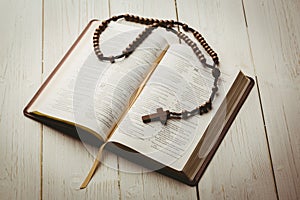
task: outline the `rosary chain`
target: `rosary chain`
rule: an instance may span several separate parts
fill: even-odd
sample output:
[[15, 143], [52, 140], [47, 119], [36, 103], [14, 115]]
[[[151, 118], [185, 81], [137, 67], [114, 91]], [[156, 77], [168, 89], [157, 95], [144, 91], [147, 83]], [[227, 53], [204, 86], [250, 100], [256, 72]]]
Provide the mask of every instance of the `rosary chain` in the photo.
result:
[[[95, 31], [93, 38], [93, 44], [95, 53], [99, 60], [104, 61], [109, 61], [112, 63], [114, 63], [116, 59], [127, 58], [147, 37], [151, 34], [153, 30], [159, 27], [165, 28], [167, 31], [171, 31], [175, 34], [187, 44], [193, 51], [199, 60], [204, 66], [212, 69], [212, 74], [214, 78], [214, 82], [211, 95], [208, 101], [204, 104], [198, 107], [191, 111], [183, 111], [182, 113], [170, 112], [171, 118], [181, 118], [185, 119], [196, 114], [202, 115], [212, 109], [212, 102], [218, 89], [217, 83], [220, 75], [220, 70], [216, 67], [219, 63], [219, 59], [217, 54], [208, 44], [202, 35], [197, 31], [185, 24], [184, 23], [172, 20], [162, 20], [150, 18], [146, 18], [128, 14], [115, 16], [103, 21]], [[117, 21], [122, 18], [126, 21], [147, 25], [143, 32], [140, 33], [122, 52], [122, 54], [114, 56], [104, 56], [100, 49], [100, 36], [105, 30], [110, 22]], [[179, 32], [172, 28], [176, 26], [181, 26], [184, 31], [192, 33], [196, 39], [213, 60], [214, 65], [210, 65], [206, 63], [206, 59], [200, 49], [198, 48], [196, 43], [192, 41], [189, 37], [182, 32]]]
[[[202, 35], [197, 31], [190, 27], [186, 24], [176, 21], [172, 20], [161, 20], [150, 18], [146, 18], [138, 16], [126, 14], [122, 15], [114, 16], [102, 22], [99, 26], [95, 31], [93, 39], [94, 46], [96, 54], [100, 60], [105, 60], [113, 62], [117, 59], [124, 57], [128, 57], [132, 53], [132, 49], [136, 48], [144, 39], [151, 33], [154, 28], [161, 27], [166, 28], [170, 30], [176, 25], [181, 26], [184, 31], [192, 33], [193, 35], [213, 60], [216, 65], [220, 64], [219, 63], [219, 59], [216, 52], [210, 47]], [[124, 50], [121, 55], [108, 57], [104, 56], [100, 49], [99, 41], [100, 39], [100, 34], [107, 28], [108, 24], [112, 21], [116, 21], [123, 18], [126, 21], [138, 23], [145, 25], [148, 25], [144, 32], [139, 35], [134, 42], [131, 43], [129, 47]], [[193, 47], [192, 48], [195, 53], [201, 62], [204, 63], [207, 61], [201, 51], [198, 49], [197, 45], [193, 43]], [[192, 44], [192, 40], [189, 39], [186, 35], [181, 32], [177, 33], [178, 37], [182, 39], [187, 43], [187, 42]]]

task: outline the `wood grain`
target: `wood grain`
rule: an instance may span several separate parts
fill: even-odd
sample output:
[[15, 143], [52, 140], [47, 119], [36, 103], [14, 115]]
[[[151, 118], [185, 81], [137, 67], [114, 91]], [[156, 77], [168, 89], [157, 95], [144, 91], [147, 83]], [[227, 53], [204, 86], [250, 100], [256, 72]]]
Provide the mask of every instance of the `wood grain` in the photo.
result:
[[[259, 101], [257, 88], [254, 88], [243, 106], [220, 147], [199, 184], [200, 199], [266, 199], [276, 199], [275, 185], [272, 172], [272, 168], [268, 151], [261, 111]], [[186, 1], [178, 0], [178, 15], [180, 21], [186, 21], [201, 32], [215, 51], [219, 53], [220, 61], [220, 68], [235, 67], [241, 70], [248, 75], [255, 76], [253, 63], [251, 59], [251, 55], [245, 21], [241, 1], [237, 0], [227, 1], [215, 0], [209, 1]], [[191, 12], [193, 15], [191, 19]]]
[[267, 0], [256, 3], [245, 0], [245, 10], [247, 18], [251, 46], [259, 85], [267, 132], [274, 169], [278, 191], [278, 196], [282, 199], [300, 199], [300, 137], [299, 133], [300, 127], [299, 121], [300, 117], [300, 78], [299, 74], [300, 70], [300, 16], [299, 12], [300, 6], [300, 2], [296, 0], [286, 1], [275, 1]]
[[0, 158], [1, 162], [0, 169], [0, 199], [38, 199], [40, 195], [40, 147], [41, 125], [25, 118], [21, 112], [39, 86], [41, 81], [41, 70], [42, 34], [41, 5], [40, 1], [19, 0], [21, 1], [0, 1], [0, 10], [1, 34], [0, 41], [1, 45], [0, 52], [0, 60], [1, 64], [0, 71], [0, 149]]
[[[44, 126], [43, 137], [43, 180], [42, 184], [43, 190], [43, 199], [78, 199], [119, 199], [118, 177], [117, 164], [117, 157], [113, 155], [107, 156], [106, 162], [116, 166], [112, 167], [102, 165], [89, 185], [88, 189], [82, 190], [78, 189], [91, 167], [95, 157], [89, 152], [81, 142], [48, 128]], [[46, 1], [44, 7], [44, 72], [45, 76], [50, 73], [78, 36], [83, 29], [91, 19], [96, 18], [104, 19], [108, 17], [108, 6], [107, 1], [64, 1], [56, 0], [54, 1]]]
[[1, 0], [0, 5], [0, 40], [1, 44], [0, 53], [0, 161], [0, 199], [197, 199], [196, 188], [192, 188], [157, 173], [152, 172], [109, 153], [105, 157], [105, 164], [100, 167], [87, 189], [78, 190], [80, 184], [85, 177], [92, 164], [94, 158], [80, 142], [25, 118], [22, 114], [22, 110], [45, 79], [69, 48], [89, 21], [94, 18], [105, 19], [112, 15], [130, 13], [150, 17], [173, 19], [179, 18], [201, 32], [220, 57], [221, 67], [232, 67], [241, 68], [245, 73], [257, 78], [256, 86], [251, 93], [200, 182], [198, 191], [201, 199], [300, 199], [300, 137], [299, 132], [300, 106], [299, 79], [300, 63], [300, 0], [254, 0], [250, 1], [236, 0], [225, 1], [219, 0], [167, 0], [163, 1], [115, 0], [41, 0]]

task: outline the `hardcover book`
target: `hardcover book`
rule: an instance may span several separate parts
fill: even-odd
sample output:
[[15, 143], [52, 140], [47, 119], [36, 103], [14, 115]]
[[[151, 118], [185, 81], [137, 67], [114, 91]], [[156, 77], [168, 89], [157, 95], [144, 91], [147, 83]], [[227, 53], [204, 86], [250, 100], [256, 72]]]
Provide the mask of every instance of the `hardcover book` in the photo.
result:
[[[159, 172], [190, 185], [196, 185], [204, 172], [254, 84], [253, 79], [232, 67], [220, 67], [221, 75], [218, 82], [219, 89], [212, 105], [212, 110], [208, 113], [191, 117], [187, 119], [168, 119], [165, 125], [158, 121], [143, 123], [142, 116], [156, 112], [158, 108], [180, 112], [184, 110], [191, 110], [209, 99], [214, 80], [210, 69], [202, 66], [190, 47], [171, 36], [164, 30], [156, 30], [144, 40], [141, 44], [129, 57], [113, 63], [98, 60], [93, 49], [93, 33], [101, 22], [93, 19], [87, 26], [73, 45], [24, 109], [24, 114], [28, 117], [71, 136], [98, 147], [105, 143], [105, 149], [113, 152], [145, 167]], [[123, 49], [144, 29], [118, 23], [111, 23], [107, 29], [101, 36], [101, 47], [106, 55], [121, 53], [119, 49]]]

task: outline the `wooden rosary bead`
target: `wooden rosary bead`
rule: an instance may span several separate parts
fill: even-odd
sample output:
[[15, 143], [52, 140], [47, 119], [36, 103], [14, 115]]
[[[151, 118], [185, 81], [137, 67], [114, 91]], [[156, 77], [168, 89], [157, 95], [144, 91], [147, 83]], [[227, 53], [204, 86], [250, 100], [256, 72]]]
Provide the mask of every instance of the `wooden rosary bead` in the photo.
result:
[[129, 14], [128, 16], [124, 18], [126, 21], [132, 21], [132, 15]]
[[124, 17], [124, 18], [127, 22], [129, 19], [129, 14], [125, 14]]
[[103, 54], [101, 53], [100, 53], [96, 56], [100, 59], [104, 58], [103, 57]]
[[155, 21], [153, 22], [159, 24], [159, 20], [157, 19], [152, 19]]
[[212, 109], [212, 104], [210, 100], [209, 101], [205, 103], [205, 107], [210, 110]]
[[115, 59], [114, 56], [110, 56], [109, 59], [109, 60], [111, 63], [115, 63]]
[[99, 50], [95, 50], [96, 55], [99, 56], [101, 55], [101, 51]]
[[182, 39], [184, 35], [183, 34], [182, 32], [178, 32], [177, 36], [181, 39]]
[[219, 61], [218, 57], [214, 57], [213, 60], [216, 65], [220, 64], [219, 63]]
[[155, 28], [159, 27], [159, 24], [155, 22], [152, 24], [151, 23], [151, 27]]
[[93, 46], [94, 48], [98, 46], [98, 44], [94, 43]]
[[136, 37], [140, 39], [143, 37], [144, 33], [143, 32], [141, 33]]
[[183, 39], [187, 42], [191, 41], [191, 40], [188, 36], [184, 34], [184, 35]]
[[139, 21], [138, 23], [143, 24], [147, 23], [146, 22], [146, 18], [142, 17], [138, 16], [140, 17], [138, 17]]
[[102, 26], [105, 27], [108, 25], [108, 21], [106, 20], [104, 21], [102, 21]]
[[192, 50], [195, 52], [198, 48], [199, 47], [194, 46], [193, 45]]
[[203, 38], [198, 40], [203, 47], [204, 42], [205, 44], [206, 42]]
[[202, 52], [197, 48], [197, 50], [193, 52], [196, 54], [196, 55]]
[[133, 22], [136, 22], [136, 24], [139, 20], [138, 16], [133, 16]]
[[191, 40], [192, 42], [190, 46], [192, 48], [198, 48], [195, 42]]
[[[130, 13], [127, 17], [127, 21], [133, 21], [133, 15], [130, 15]], [[125, 17], [125, 19], [126, 19], [126, 18]]]
[[196, 54], [198, 58], [199, 57], [203, 57], [202, 56], [204, 57], [202, 53], [203, 52], [200, 52]]
[[182, 40], [187, 43], [190, 39], [188, 36], [183, 33]]
[[206, 59], [204, 57], [200, 57], [202, 58], [199, 58], [199, 61], [203, 64], [207, 63], [206, 62]]
[[95, 35], [93, 37], [93, 41], [98, 41], [99, 40], [99, 36]]
[[189, 25], [185, 24], [182, 26], [183, 30], [187, 32], [189, 27], [187, 26]]
[[106, 23], [103, 24], [103, 23], [98, 26], [98, 27], [100, 31], [101, 32], [106, 29], [106, 28], [108, 24], [106, 20]]
[[211, 57], [213, 57], [217, 55], [214, 51], [213, 51], [211, 55]]
[[103, 29], [103, 25], [101, 23], [98, 27], [97, 29], [96, 27], [96, 32], [98, 32], [98, 33], [102, 31], [99, 31]]
[[189, 39], [186, 35], [182, 33], [182, 38], [185, 42]]
[[203, 45], [203, 47], [206, 51], [209, 47], [209, 46], [207, 43]]
[[122, 55], [126, 58], [132, 53], [130, 52], [128, 47], [128, 50], [126, 47], [126, 49], [122, 51]]
[[127, 46], [131, 49], [133, 49], [134, 43], [136, 41], [134, 41]]
[[150, 23], [149, 24], [150, 20], [147, 18], [145, 18], [141, 17], [140, 20], [142, 24], [149, 25]]
[[200, 53], [197, 54], [197, 57], [201, 59], [205, 59], [204, 55], [200, 52]]
[[204, 63], [204, 66], [208, 66], [206, 64], [206, 58], [202, 55], [201, 57], [200, 55], [200, 60], [203, 65]]
[[165, 26], [168, 26], [166, 25], [170, 24], [169, 20], [163, 20]]
[[199, 114], [201, 115], [208, 112], [208, 110], [205, 106], [201, 105], [199, 108]]
[[153, 24], [154, 23], [154, 19], [152, 18], [149, 19], [148, 17], [147, 20], [149, 20], [149, 24]]
[[145, 20], [145, 18], [138, 16], [138, 23], [145, 22], [144, 18]]
[[214, 50], [210, 49], [206, 52], [210, 55], [214, 52], [212, 51]]
[[201, 36], [197, 31], [194, 31], [193, 34], [195, 38], [197, 38]]
[[217, 54], [214, 56], [212, 56], [213, 61], [214, 60], [218, 60], [219, 59], [217, 55]]
[[198, 49], [198, 47], [196, 47], [192, 48], [193, 51], [196, 56], [197, 56], [196, 52]]
[[125, 48], [125, 50], [127, 53], [131, 51], [131, 48], [129, 46]]
[[187, 44], [191, 47], [193, 43], [193, 41], [189, 39]]
[[98, 28], [96, 29], [95, 30], [95, 34], [98, 35], [99, 35], [100, 29]]
[[195, 38], [199, 39], [203, 38], [201, 34], [198, 32], [195, 34], [194, 35]]
[[110, 19], [112, 19], [112, 21], [117, 21], [119, 19], [118, 16], [114, 16]]
[[191, 48], [198, 48], [195, 42], [193, 42], [191, 46]]

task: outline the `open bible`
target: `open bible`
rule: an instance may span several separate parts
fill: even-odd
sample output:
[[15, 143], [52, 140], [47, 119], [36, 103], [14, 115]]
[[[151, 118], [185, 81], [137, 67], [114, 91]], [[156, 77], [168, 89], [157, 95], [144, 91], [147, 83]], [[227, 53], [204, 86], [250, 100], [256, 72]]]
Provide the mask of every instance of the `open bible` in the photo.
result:
[[[219, 90], [212, 104], [212, 109], [209, 113], [192, 117], [185, 120], [170, 119], [165, 126], [158, 121], [149, 123], [143, 123], [142, 116], [156, 112], [157, 107], [172, 111], [191, 110], [208, 100], [214, 80], [210, 69], [202, 65], [189, 47], [163, 30], [155, 30], [129, 57], [114, 63], [99, 61], [93, 51], [92, 37], [95, 29], [101, 22], [93, 20], [87, 26], [62, 60], [43, 84], [24, 110], [26, 116], [71, 136], [98, 147], [105, 142], [105, 148], [129, 160], [179, 180], [189, 185], [196, 185], [248, 95], [254, 83], [252, 79], [233, 68], [221, 68], [221, 76], [218, 83]], [[101, 36], [101, 48], [106, 55], [116, 55], [142, 31], [142, 27], [134, 27], [113, 22]]]

